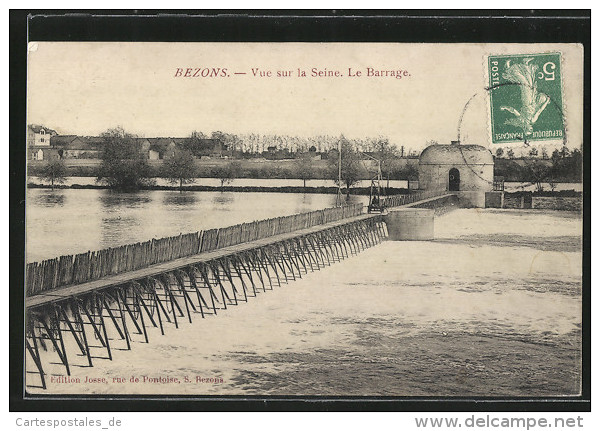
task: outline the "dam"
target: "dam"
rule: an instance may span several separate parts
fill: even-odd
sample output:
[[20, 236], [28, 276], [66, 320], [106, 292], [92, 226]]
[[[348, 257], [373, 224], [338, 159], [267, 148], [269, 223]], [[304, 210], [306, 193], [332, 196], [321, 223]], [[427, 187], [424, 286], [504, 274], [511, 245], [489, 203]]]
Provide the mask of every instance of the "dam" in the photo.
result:
[[[311, 310], [317, 302], [344, 310], [352, 305], [353, 322], [351, 326], [362, 337], [373, 331], [388, 330], [386, 322], [392, 319], [400, 324], [385, 336], [393, 338], [412, 334], [411, 325], [421, 325], [420, 316], [432, 307], [437, 320], [459, 308], [464, 319], [481, 317], [476, 310], [484, 304], [475, 298], [490, 293], [480, 287], [482, 278], [470, 278], [466, 285], [454, 270], [455, 266], [465, 275], [474, 270], [465, 265], [468, 250], [495, 238], [480, 221], [488, 217], [495, 222], [517, 214], [477, 212], [477, 235], [454, 237], [450, 232], [474, 219], [461, 211], [445, 214], [461, 205], [459, 191], [441, 189], [384, 198], [385, 214], [365, 214], [363, 205], [344, 206], [161, 239], [29, 264], [27, 270], [27, 382], [29, 390], [48, 388], [61, 393], [78, 392], [88, 379], [99, 394], [108, 391], [122, 392], [127, 387], [114, 387], [102, 375], [121, 376], [127, 368], [137, 369], [141, 383], [134, 385], [135, 393], [177, 393], [178, 386], [169, 388], [163, 382], [174, 382], [186, 386], [184, 393], [197, 393], [191, 382], [201, 385], [202, 393], [235, 394], [243, 381], [243, 393], [285, 393], [285, 385], [277, 389], [264, 371], [250, 365], [256, 380], [238, 378], [229, 370], [177, 375], [177, 365], [152, 363], [149, 349], [182, 348], [201, 356], [204, 365], [220, 343], [249, 346], [260, 342], [255, 336], [265, 337], [264, 358], [276, 357], [283, 345], [273, 340], [281, 329], [289, 328], [290, 334], [318, 333], [313, 343], [332, 336], [318, 329], [328, 324], [344, 333], [344, 319], [332, 308], [331, 322], [324, 323], [321, 314], [300, 317], [298, 306]], [[435, 217], [436, 236], [395, 239], [390, 219], [395, 213], [408, 215], [423, 214], [418, 220]], [[569, 340], [576, 322], [574, 302], [552, 297], [564, 309], [556, 316], [562, 327], [546, 326], [561, 341]], [[395, 353], [409, 362], [403, 365], [385, 353], [386, 339], [368, 346], [382, 358], [369, 360], [379, 367], [405, 367], [419, 356], [406, 338], [405, 353]], [[536, 254], [528, 271], [570, 271], [567, 264], [548, 252]], [[339, 341], [315, 345], [315, 365], [329, 371], [330, 353], [345, 364], [344, 354], [329, 352]], [[451, 280], [458, 276], [451, 290], [443, 290], [444, 306], [434, 306], [440, 279], [429, 279], [437, 266]], [[481, 268], [498, 287], [502, 284], [494, 274], [506, 266], [486, 252], [481, 254]], [[534, 324], [528, 321], [518, 334], [493, 332], [501, 343], [522, 343]], [[445, 337], [460, 338], [453, 326], [430, 323], [429, 328], [443, 327], [442, 337], [429, 347], [440, 344], [453, 351]], [[332, 394], [337, 386], [308, 379], [304, 390]], [[228, 354], [241, 359], [244, 367], [259, 359], [242, 347], [230, 349]], [[400, 272], [385, 284], [392, 289], [382, 290], [380, 275], [389, 271], [391, 262]], [[377, 394], [394, 394], [398, 387], [381, 381], [378, 385], [370, 385]], [[306, 285], [322, 275], [327, 289], [316, 290]], [[576, 360], [578, 350], [564, 346], [567, 350], [557, 350], [548, 357], [562, 353]], [[577, 288], [570, 278], [559, 276], [575, 299]], [[508, 236], [504, 250], [528, 245]], [[544, 213], [535, 216], [523, 211], [519, 219], [543, 220]], [[246, 314], [257, 322], [240, 320], [243, 316], [227, 309], [249, 310]], [[407, 386], [407, 395], [422, 394], [423, 387]], [[459, 297], [475, 309], [460, 308], [453, 303]], [[544, 280], [536, 280], [534, 288], [554, 289]], [[283, 306], [297, 311], [287, 318], [279, 314]], [[575, 247], [549, 243], [573, 255]], [[290, 338], [295, 350], [308, 340]], [[403, 286], [402, 298], [391, 296], [401, 282]], [[247, 334], [231, 327], [233, 321], [247, 329]], [[438, 378], [450, 387], [461, 382], [447, 383], [440, 368]], [[525, 305], [532, 302], [528, 292], [520, 299]], [[331, 274], [347, 283], [342, 290]], [[420, 282], [404, 276], [414, 270]], [[352, 387], [342, 383], [346, 394], [354, 394]], [[351, 278], [352, 268], [358, 268], [359, 279]], [[554, 335], [547, 335], [547, 340], [556, 349]], [[468, 207], [477, 201], [472, 195], [467, 197]], [[399, 228], [401, 235], [419, 230]], [[369, 286], [369, 294], [352, 286]], [[465, 357], [463, 365], [469, 369], [472, 359]], [[455, 254], [455, 260], [443, 257], [446, 252]], [[308, 293], [293, 293], [296, 285]], [[374, 369], [361, 359], [363, 369]], [[525, 250], [517, 253], [527, 262]], [[512, 302], [510, 291], [501, 291]], [[567, 323], [561, 316], [566, 312], [570, 317]], [[533, 286], [524, 282], [525, 293]], [[467, 349], [474, 359], [480, 354]], [[277, 289], [279, 294], [262, 295]], [[542, 390], [543, 381], [534, 383]], [[384, 314], [394, 309], [395, 316]], [[354, 370], [360, 380], [362, 371]], [[361, 259], [349, 259], [360, 253]], [[320, 274], [311, 274], [330, 266]], [[163, 376], [162, 369], [172, 370]], [[491, 258], [495, 266], [485, 263]]]

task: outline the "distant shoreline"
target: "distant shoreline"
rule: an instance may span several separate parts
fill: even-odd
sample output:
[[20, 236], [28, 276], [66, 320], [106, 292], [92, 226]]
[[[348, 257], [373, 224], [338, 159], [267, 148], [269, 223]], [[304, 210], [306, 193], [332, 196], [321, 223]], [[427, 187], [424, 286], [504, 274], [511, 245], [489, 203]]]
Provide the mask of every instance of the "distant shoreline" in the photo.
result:
[[[259, 186], [222, 186], [186, 185], [182, 187], [182, 191], [219, 192], [246, 192], [295, 193], [326, 194], [337, 194], [338, 188], [334, 186], [326, 187], [321, 187], [283, 186], [279, 187]], [[111, 190], [111, 188], [105, 185], [87, 185], [74, 184], [70, 185], [55, 185], [53, 189], [90, 189]], [[139, 191], [151, 190], [176, 191], [180, 190], [178, 186], [153, 185], [153, 186], [140, 187]], [[357, 187], [350, 189], [350, 195], [370, 195], [370, 187]], [[408, 189], [391, 187], [386, 189], [387, 195], [407, 194], [411, 192]], [[51, 185], [35, 183], [28, 183], [26, 188], [37, 189], [52, 189]], [[346, 189], [342, 188], [343, 195], [346, 193]]]

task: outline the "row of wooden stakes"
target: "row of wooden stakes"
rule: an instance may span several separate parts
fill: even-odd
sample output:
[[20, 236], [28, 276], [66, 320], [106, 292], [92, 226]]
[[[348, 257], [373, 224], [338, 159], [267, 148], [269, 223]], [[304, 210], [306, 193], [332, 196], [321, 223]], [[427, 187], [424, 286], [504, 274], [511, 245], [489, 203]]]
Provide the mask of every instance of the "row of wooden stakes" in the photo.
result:
[[418, 201], [431, 198], [446, 192], [436, 191], [422, 191], [414, 193], [398, 195], [388, 196], [382, 199], [381, 205], [385, 208], [387, 208], [411, 204]]
[[[114, 350], [130, 350], [138, 343], [148, 343], [153, 334], [169, 335], [170, 328], [178, 328], [186, 320], [191, 324], [193, 319], [214, 315], [282, 285], [354, 255], [381, 242], [387, 235], [381, 218], [373, 217], [366, 219], [358, 219], [290, 237], [271, 243], [241, 250], [232, 249], [227, 255], [189, 265], [180, 269], [69, 297], [28, 310], [26, 321], [27, 387], [46, 389], [48, 376], [57, 376], [64, 381], [70, 378], [73, 367], [92, 367], [97, 360], [113, 360]], [[64, 366], [64, 374], [59, 365]]]
[[218, 229], [213, 229], [131, 244], [73, 255], [66, 255], [51, 259], [27, 264], [26, 271], [26, 295], [30, 296], [61, 287], [98, 279], [107, 276], [131, 271], [180, 258], [269, 237], [360, 215], [364, 209], [362, 203], [345, 206], [245, 223]]

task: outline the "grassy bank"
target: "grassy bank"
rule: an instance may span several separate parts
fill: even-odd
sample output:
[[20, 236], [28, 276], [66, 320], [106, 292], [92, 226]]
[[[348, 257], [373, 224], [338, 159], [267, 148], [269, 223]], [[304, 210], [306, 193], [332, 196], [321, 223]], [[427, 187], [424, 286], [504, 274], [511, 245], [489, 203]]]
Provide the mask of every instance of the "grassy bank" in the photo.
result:
[[[218, 192], [258, 192], [281, 193], [300, 193], [323, 194], [336, 194], [338, 191], [337, 187], [305, 187], [291, 186], [275, 187], [253, 186], [227, 186], [221, 187], [197, 185], [189, 185], [182, 188], [183, 191]], [[75, 184], [70, 186], [58, 185], [53, 187], [56, 189], [109, 189], [109, 186], [99, 185], [83, 185]], [[167, 190], [176, 191], [180, 189], [176, 186], [170, 186], [154, 185], [144, 187], [140, 190]], [[370, 191], [370, 187], [357, 187], [351, 189], [350, 194], [355, 195], [369, 195]], [[405, 194], [410, 193], [408, 189], [391, 187], [385, 190], [387, 195]], [[49, 189], [52, 187], [46, 184], [28, 183], [28, 188], [38, 188]], [[347, 190], [343, 189], [341, 191], [345, 194]]]
[[[236, 178], [265, 179], [300, 179], [298, 172], [298, 167], [294, 159], [275, 160], [257, 159], [235, 159], [240, 168], [236, 173]], [[75, 177], [95, 177], [100, 163], [100, 159], [65, 159], [64, 163], [67, 170], [66, 176]], [[219, 178], [215, 171], [233, 161], [226, 159], [207, 159], [203, 160], [197, 159], [195, 162], [198, 178]], [[331, 179], [331, 172], [328, 160], [313, 160], [311, 166], [311, 179]], [[359, 167], [359, 177], [364, 180], [372, 178], [378, 170], [375, 164], [372, 160], [363, 160]], [[28, 176], [39, 176], [46, 161], [28, 161]], [[159, 177], [163, 160], [153, 160], [149, 162], [151, 170], [151, 176]], [[409, 164], [418, 164], [416, 159], [402, 159], [398, 162], [403, 166]], [[402, 173], [398, 172], [389, 178], [404, 180]]]

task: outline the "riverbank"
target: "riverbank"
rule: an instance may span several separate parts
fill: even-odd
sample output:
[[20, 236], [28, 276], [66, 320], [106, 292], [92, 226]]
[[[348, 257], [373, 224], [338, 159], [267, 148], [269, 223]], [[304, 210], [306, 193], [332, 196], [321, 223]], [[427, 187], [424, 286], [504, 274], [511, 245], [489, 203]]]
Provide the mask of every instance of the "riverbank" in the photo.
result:
[[[236, 178], [263, 179], [267, 178], [280, 179], [299, 179], [299, 167], [296, 159], [268, 160], [259, 158], [253, 159], [227, 159], [214, 158], [210, 159], [194, 159], [196, 173], [197, 177], [206, 177], [219, 178], [219, 169], [234, 162], [236, 166]], [[85, 177], [96, 177], [101, 163], [101, 159], [63, 159], [68, 176]], [[318, 180], [327, 180], [331, 178], [332, 170], [330, 161], [312, 159], [308, 167], [311, 179]], [[362, 160], [357, 169], [357, 174], [360, 179], [365, 180], [371, 179], [377, 171], [377, 165], [371, 160]], [[417, 159], [403, 159], [398, 163], [399, 169], [391, 179], [402, 179], [408, 165], [412, 166], [412, 172], [415, 168]], [[28, 161], [28, 175], [35, 176], [39, 174], [46, 161]], [[159, 177], [164, 160], [149, 160], [148, 163], [152, 177]]]
[[[220, 192], [271, 193], [320, 194], [338, 194], [338, 187], [310, 187], [288, 186], [275, 187], [261, 186], [224, 186], [186, 185], [180, 189], [178, 186], [158, 185], [144, 186], [140, 190], [186, 191], [201, 192]], [[53, 186], [46, 184], [32, 183], [28, 183], [27, 187], [33, 189], [70, 189], [109, 190], [110, 188], [104, 185], [86, 184], [57, 185]], [[351, 195], [366, 196], [370, 195], [370, 187], [354, 187], [349, 190]], [[386, 188], [386, 195], [406, 194], [411, 193], [407, 188]], [[346, 195], [346, 190], [344, 187], [341, 192]]]

